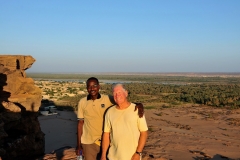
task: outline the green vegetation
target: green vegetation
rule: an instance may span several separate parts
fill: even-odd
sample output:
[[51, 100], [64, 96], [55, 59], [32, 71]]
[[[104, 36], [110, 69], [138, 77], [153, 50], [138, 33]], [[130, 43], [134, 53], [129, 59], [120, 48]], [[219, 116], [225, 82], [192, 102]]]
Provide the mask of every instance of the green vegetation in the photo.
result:
[[162, 113], [155, 113], [155, 115], [160, 116], [162, 116]]
[[[127, 83], [126, 86], [130, 92], [130, 97], [129, 95], [130, 100], [136, 102], [140, 102], [148, 104], [155, 103], [166, 103], [170, 105], [165, 105], [162, 107], [168, 107], [182, 105], [187, 103], [194, 104], [206, 105], [218, 107], [222, 107], [229, 106], [233, 108], [240, 108], [240, 84], [226, 84], [222, 85], [214, 84], [200, 84], [178, 85], [167, 85], [152, 83]], [[106, 93], [110, 94], [111, 88], [111, 84], [102, 85], [102, 90], [109, 91]]]
[[86, 96], [87, 95], [82, 94], [84, 95], [77, 95], [73, 97], [65, 96], [63, 98], [59, 99], [61, 101], [55, 102], [55, 104], [57, 108], [61, 108], [62, 110], [65, 109], [63, 110], [68, 110], [70, 109], [66, 109], [69, 107], [73, 108], [71, 109], [70, 110], [77, 110], [77, 106], [80, 99]]
[[148, 126], [148, 131], [151, 132], [155, 131], [154, 130], [151, 126], [149, 128]]
[[[28, 76], [32, 78], [51, 79], [78, 79], [85, 80], [90, 77], [93, 76], [97, 77], [101, 82], [105, 80], [110, 80], [114, 82], [123, 82], [127, 88], [129, 92], [129, 98], [131, 102], [139, 102], [143, 103], [146, 109], [150, 109], [160, 107], [166, 108], [178, 106], [188, 104], [192, 104], [205, 105], [217, 107], [221, 107], [240, 108], [240, 74], [235, 74], [231, 76], [227, 75], [203, 77], [199, 76], [195, 77], [185, 76], [168, 76], [157, 74], [145, 74], [139, 75], [135, 74], [131, 75], [108, 75], [70, 74], [28, 74]], [[74, 97], [65, 96], [59, 100], [66, 102], [68, 106], [72, 106], [75, 110], [79, 99], [87, 95], [77, 95]], [[101, 93], [107, 94], [111, 94], [111, 83], [101, 83]], [[76, 93], [77, 89], [70, 87], [68, 89], [70, 93]], [[49, 89], [47, 92], [49, 95], [53, 95], [53, 91]], [[80, 88], [84, 90], [84, 87]]]

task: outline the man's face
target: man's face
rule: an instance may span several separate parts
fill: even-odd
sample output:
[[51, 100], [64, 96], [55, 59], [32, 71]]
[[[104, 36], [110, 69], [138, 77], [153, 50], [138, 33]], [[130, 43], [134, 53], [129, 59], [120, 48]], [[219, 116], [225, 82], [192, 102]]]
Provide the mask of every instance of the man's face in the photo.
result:
[[99, 92], [100, 86], [101, 85], [97, 84], [97, 81], [93, 80], [89, 80], [91, 81], [88, 81], [87, 85], [87, 89], [88, 93], [92, 96], [97, 96]]
[[128, 95], [126, 90], [123, 89], [122, 86], [116, 86], [113, 90], [113, 94], [115, 102], [118, 104], [120, 104], [126, 101], [127, 99], [127, 95]]

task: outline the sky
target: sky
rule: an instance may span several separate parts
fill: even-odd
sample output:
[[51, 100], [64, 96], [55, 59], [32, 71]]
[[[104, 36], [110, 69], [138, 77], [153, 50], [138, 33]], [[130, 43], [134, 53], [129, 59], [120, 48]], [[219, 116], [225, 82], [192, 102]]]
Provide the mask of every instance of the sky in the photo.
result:
[[92, 72], [240, 72], [240, 0], [120, 0], [116, 1], [110, 0], [95, 1], [91, 0], [0, 0], [0, 55], [30, 55], [37, 60], [27, 72], [56, 72], [60, 73], [65, 72], [73, 73]]

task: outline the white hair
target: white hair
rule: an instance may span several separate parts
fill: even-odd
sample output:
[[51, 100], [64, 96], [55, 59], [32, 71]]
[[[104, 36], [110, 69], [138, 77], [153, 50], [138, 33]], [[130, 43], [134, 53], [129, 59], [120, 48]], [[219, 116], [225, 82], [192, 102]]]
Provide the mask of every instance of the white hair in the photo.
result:
[[114, 83], [112, 86], [112, 92], [114, 89], [115, 88], [119, 86], [121, 86], [125, 92], [126, 91], [127, 91], [125, 86], [121, 83]]

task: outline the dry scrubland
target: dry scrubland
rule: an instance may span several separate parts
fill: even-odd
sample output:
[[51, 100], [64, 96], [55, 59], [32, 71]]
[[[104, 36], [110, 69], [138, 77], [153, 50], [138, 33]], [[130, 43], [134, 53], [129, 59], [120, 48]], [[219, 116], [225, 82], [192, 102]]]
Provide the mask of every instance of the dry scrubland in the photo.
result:
[[[171, 73], [167, 74], [121, 74], [117, 75], [113, 74], [106, 75], [102, 74], [92, 76], [99, 78], [101, 85], [101, 93], [111, 94], [111, 83], [124, 82], [130, 93], [130, 101], [137, 102], [141, 101], [145, 106], [147, 108], [153, 108], [164, 107], [166, 108], [178, 106], [201, 105], [206, 105], [216, 107], [221, 107], [240, 108], [240, 74], [234, 73], [236, 74], [202, 74], [186, 74], [180, 73], [176, 74]], [[67, 109], [76, 110], [76, 106], [78, 101], [87, 94], [85, 80], [93, 75], [83, 74], [29, 74], [28, 76], [35, 79], [35, 83], [43, 92], [43, 99], [52, 100], [58, 106]]]
[[[130, 100], [144, 103], [146, 117], [149, 127], [149, 136], [143, 152], [143, 159], [182, 160], [240, 160], [240, 141], [239, 137], [240, 131], [240, 111], [239, 107], [240, 95], [240, 74], [190, 74], [186, 75], [172, 74], [165, 75], [157, 74], [125, 75], [127, 74], [117, 75], [95, 75], [101, 82], [102, 87], [101, 92], [109, 95], [111, 85], [107, 82], [125, 82], [130, 92]], [[63, 75], [61, 78], [60, 75], [52, 75], [42, 78], [35, 75], [31, 75], [35, 80], [37, 86], [41, 87], [44, 96], [55, 103], [60, 110], [76, 110], [76, 106], [79, 99], [87, 94], [84, 82], [88, 77], [93, 75]], [[62, 133], [66, 132], [67, 136], [66, 138], [61, 137], [61, 144], [67, 144], [70, 140], [74, 147], [74, 143], [77, 135], [74, 127], [77, 123], [76, 119], [76, 114], [73, 114], [72, 118], [64, 118], [64, 111], [58, 111], [62, 113], [54, 118], [40, 117], [39, 118], [45, 132], [50, 132], [46, 134], [47, 148], [50, 151], [64, 146], [56, 146], [52, 139], [54, 131], [50, 131], [45, 120], [50, 119], [49, 123], [66, 120], [62, 125], [54, 125], [49, 128], [61, 126]], [[63, 131], [64, 125], [69, 126], [69, 123], [74, 124], [72, 131]]]

